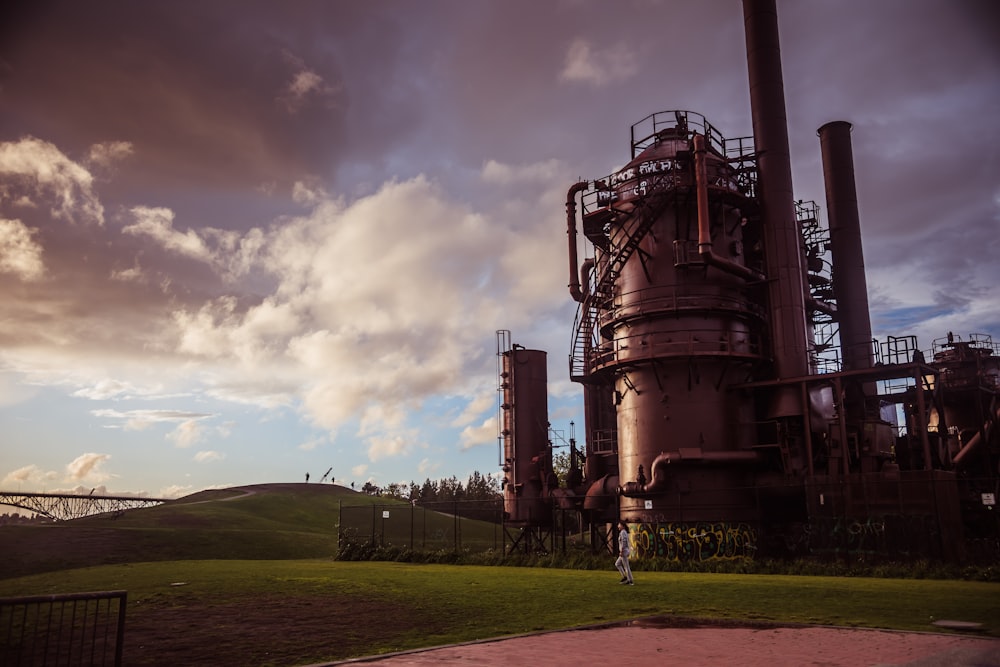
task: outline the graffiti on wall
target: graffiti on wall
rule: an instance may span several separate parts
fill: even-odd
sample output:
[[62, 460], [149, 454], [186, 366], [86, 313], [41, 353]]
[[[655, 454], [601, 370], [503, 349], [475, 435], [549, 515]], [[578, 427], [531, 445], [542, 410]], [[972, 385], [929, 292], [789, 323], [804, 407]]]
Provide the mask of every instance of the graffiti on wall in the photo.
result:
[[635, 558], [660, 558], [679, 561], [695, 561], [753, 559], [758, 549], [758, 531], [746, 522], [666, 522], [662, 523], [639, 523], [631, 525], [630, 536]]
[[933, 556], [940, 552], [941, 538], [935, 517], [928, 516], [884, 514], [875, 516], [846, 518], [840, 517], [814, 518], [809, 525], [804, 526], [804, 536], [810, 553], [816, 555], [850, 554], [904, 559]]

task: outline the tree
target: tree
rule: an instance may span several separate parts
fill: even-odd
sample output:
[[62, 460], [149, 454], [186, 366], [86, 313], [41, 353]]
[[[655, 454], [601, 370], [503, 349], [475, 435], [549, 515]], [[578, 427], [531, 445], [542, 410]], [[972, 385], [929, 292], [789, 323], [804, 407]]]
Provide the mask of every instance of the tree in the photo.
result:
[[407, 487], [404, 483], [394, 482], [385, 487], [382, 494], [391, 498], [402, 500], [407, 500]]
[[428, 477], [420, 488], [419, 499], [422, 502], [432, 502], [438, 499], [439, 486], [437, 482], [432, 482]]
[[465, 488], [465, 497], [469, 500], [493, 500], [500, 497], [499, 482], [493, 475], [488, 475], [484, 476], [476, 470], [470, 475]]

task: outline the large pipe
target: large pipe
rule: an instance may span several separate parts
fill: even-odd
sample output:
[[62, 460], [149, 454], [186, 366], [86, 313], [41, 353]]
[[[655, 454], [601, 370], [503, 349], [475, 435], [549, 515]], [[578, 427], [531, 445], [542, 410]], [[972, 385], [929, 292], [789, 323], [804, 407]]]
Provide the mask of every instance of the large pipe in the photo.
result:
[[566, 206], [567, 218], [567, 229], [569, 249], [569, 266], [570, 282], [568, 286], [572, 298], [578, 302], [582, 302], [584, 297], [581, 288], [580, 280], [578, 274], [577, 234], [576, 215], [576, 194], [589, 188], [588, 181], [581, 181], [570, 187], [567, 194]]
[[[957, 468], [962, 467], [965, 460], [968, 455], [979, 447], [990, 434], [993, 427], [994, 422], [986, 421], [983, 426], [963, 447], [955, 456], [952, 460], [953, 465]], [[1000, 421], [1000, 408], [996, 412], [996, 419]]]
[[873, 367], [872, 336], [853, 160], [850, 123], [843, 121], [833, 121], [819, 128], [833, 265], [833, 288], [838, 307], [839, 334], [845, 370], [861, 370]]
[[707, 182], [708, 184], [706, 157], [705, 136], [696, 133], [693, 138], [694, 150], [698, 231], [698, 247], [699, 255], [705, 263], [731, 274], [741, 277], [749, 281], [759, 281], [765, 278], [761, 275], [745, 266], [714, 254], [711, 236]]
[[648, 483], [628, 482], [620, 489], [622, 496], [635, 496], [663, 492], [666, 488], [668, 480], [667, 467], [672, 464], [676, 465], [682, 462], [721, 465], [743, 465], [760, 462], [763, 457], [756, 451], [703, 451], [699, 449], [688, 449], [683, 451], [671, 452], [662, 452], [655, 458], [650, 466], [650, 474], [651, 478]]
[[[775, 0], [743, 0], [751, 109], [758, 170], [758, 189], [761, 206], [763, 239], [766, 256], [766, 273], [769, 280], [769, 295], [775, 376], [779, 378], [799, 377], [808, 374], [808, 340], [805, 275], [799, 230], [795, 214]], [[778, 392], [771, 407], [772, 417], [800, 415], [804, 411], [792, 386]]]

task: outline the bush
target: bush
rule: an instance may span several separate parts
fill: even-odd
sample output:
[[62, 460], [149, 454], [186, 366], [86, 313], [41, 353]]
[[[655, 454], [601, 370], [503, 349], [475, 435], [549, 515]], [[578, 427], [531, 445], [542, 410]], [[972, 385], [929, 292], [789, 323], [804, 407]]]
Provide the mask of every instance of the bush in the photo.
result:
[[[691, 572], [733, 574], [760, 574], [918, 579], [956, 579], [1000, 583], [1000, 566], [959, 566], [922, 560], [911, 562], [890, 562], [875, 564], [862, 562], [846, 563], [842, 561], [751, 559], [696, 561], [682, 561], [654, 558], [634, 561], [631, 568], [636, 571]], [[557, 568], [561, 569], [598, 570], [611, 568], [613, 560], [609, 554], [599, 554], [580, 549], [549, 553], [506, 553], [492, 549], [478, 552], [446, 550], [418, 551], [403, 547], [373, 544], [345, 531], [335, 559], [346, 561], [389, 561], [413, 563]]]

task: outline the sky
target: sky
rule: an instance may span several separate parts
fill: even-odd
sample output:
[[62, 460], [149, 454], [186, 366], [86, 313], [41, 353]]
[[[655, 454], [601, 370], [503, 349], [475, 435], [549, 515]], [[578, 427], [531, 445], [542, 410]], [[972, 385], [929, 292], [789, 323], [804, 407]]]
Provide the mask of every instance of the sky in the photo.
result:
[[[547, 352], [550, 421], [561, 438], [583, 435], [582, 390], [567, 379], [575, 304], [568, 292], [565, 193], [576, 180], [602, 178], [630, 160], [629, 126], [656, 111], [683, 109], [701, 113], [728, 138], [752, 135], [741, 5], [735, 0], [546, 0], [372, 0], [360, 2], [39, 1], [0, 11], [0, 489], [10, 491], [102, 491], [162, 498], [239, 484], [333, 479], [339, 484], [410, 482], [497, 472], [497, 330], [510, 330], [512, 342]], [[948, 333], [1000, 335], [1000, 6], [991, 0], [778, 0], [795, 197], [825, 205], [817, 127], [835, 119], [850, 121], [874, 336], [916, 335], [923, 350]]]

